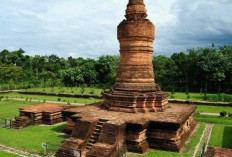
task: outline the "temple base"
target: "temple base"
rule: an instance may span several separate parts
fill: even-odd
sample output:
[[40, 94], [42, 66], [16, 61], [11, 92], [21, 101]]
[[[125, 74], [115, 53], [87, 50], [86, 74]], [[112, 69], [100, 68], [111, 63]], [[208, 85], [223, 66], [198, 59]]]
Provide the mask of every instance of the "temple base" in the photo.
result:
[[72, 133], [70, 138], [66, 139], [62, 146], [59, 149], [56, 154], [57, 157], [67, 156], [72, 156], [71, 150], [81, 149], [85, 157], [95, 157], [99, 156], [106, 157], [110, 156], [114, 157], [123, 156], [126, 152], [145, 153], [150, 148], [178, 152], [195, 127], [196, 125], [193, 116], [196, 106], [184, 105], [179, 105], [169, 104], [170, 107], [163, 112], [132, 113], [109, 111], [102, 108], [102, 103], [98, 103], [93, 105], [68, 109], [62, 112], [68, 120], [68, 124], [65, 130]]
[[132, 91], [120, 90], [113, 88], [108, 92], [103, 93], [104, 99], [104, 104], [107, 109], [111, 111], [124, 112], [132, 113], [143, 112], [141, 113], [150, 112], [163, 112], [166, 108], [170, 107], [166, 104], [168, 104], [168, 94], [161, 91], [162, 90], [150, 91]]

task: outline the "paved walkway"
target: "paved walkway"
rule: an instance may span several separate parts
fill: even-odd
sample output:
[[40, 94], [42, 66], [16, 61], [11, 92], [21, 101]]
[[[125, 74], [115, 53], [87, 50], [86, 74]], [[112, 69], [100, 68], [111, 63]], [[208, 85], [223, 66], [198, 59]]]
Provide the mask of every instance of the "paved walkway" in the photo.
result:
[[195, 148], [195, 150], [192, 156], [193, 157], [194, 157], [198, 156], [201, 152], [204, 144], [206, 145], [206, 149], [209, 142], [211, 135], [213, 126], [215, 125], [213, 124], [206, 123], [206, 125], [202, 135], [199, 142], [198, 143]]
[[41, 157], [41, 156], [33, 154], [31, 154], [28, 152], [24, 151], [14, 148], [10, 147], [0, 144], [0, 150], [10, 153], [18, 155], [22, 157]]
[[218, 113], [210, 113], [202, 112], [199, 114], [203, 115], [207, 115], [216, 116], [220, 116], [220, 114]]
[[[46, 103], [50, 103], [61, 104], [66, 104], [67, 106], [67, 102], [52, 101], [47, 101], [46, 99]], [[7, 99], [13, 100], [26, 101], [26, 99], [20, 98], [9, 98]], [[70, 103], [71, 105], [80, 106], [84, 106], [87, 104], [77, 103]], [[33, 99], [34, 100], [28, 100], [34, 102], [39, 102], [43, 103], [45, 101], [41, 100], [37, 100]], [[2, 100], [7, 100], [5, 99], [4, 99]]]

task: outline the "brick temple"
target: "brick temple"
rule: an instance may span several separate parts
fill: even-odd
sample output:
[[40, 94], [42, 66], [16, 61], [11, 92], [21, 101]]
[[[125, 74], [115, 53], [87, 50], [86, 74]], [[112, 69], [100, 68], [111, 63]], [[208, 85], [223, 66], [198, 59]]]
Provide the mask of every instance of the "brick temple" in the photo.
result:
[[20, 115], [21, 116], [16, 117], [15, 121], [13, 121], [12, 126], [12, 128], [19, 129], [20, 129], [33, 125], [42, 125], [40, 124], [51, 125], [56, 124], [64, 121], [64, 117], [63, 116], [62, 111], [71, 108], [73, 108], [73, 106], [67, 105], [62, 105], [52, 104], [44, 103], [46, 104], [42, 104], [21, 108], [19, 109]]
[[65, 140], [63, 144], [56, 152], [56, 157], [69, 157], [73, 156], [73, 150], [82, 150], [82, 156], [91, 157], [120, 157], [127, 152], [143, 153], [147, 152], [149, 148], [163, 150], [179, 152], [188, 137], [197, 124], [193, 117], [196, 107], [195, 106], [170, 104], [168, 102], [168, 94], [161, 91], [160, 87], [155, 83], [152, 62], [153, 46], [153, 42], [155, 38], [155, 27], [147, 18], [146, 9], [143, 0], [129, 0], [126, 11], [126, 19], [121, 22], [118, 27], [118, 39], [120, 43], [120, 63], [117, 75], [116, 84], [112, 87], [110, 91], [103, 94], [105, 101], [87, 106], [71, 108], [63, 111], [63, 115], [67, 121], [67, 126], [63, 131], [70, 134], [72, 136]]

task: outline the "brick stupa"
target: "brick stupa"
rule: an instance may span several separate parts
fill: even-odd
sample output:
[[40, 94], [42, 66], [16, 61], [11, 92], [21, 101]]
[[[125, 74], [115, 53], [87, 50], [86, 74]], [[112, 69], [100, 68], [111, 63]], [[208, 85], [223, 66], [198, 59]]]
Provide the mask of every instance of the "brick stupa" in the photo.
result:
[[120, 64], [118, 70], [117, 78], [115, 86], [108, 92], [104, 93], [104, 102], [97, 103], [87, 106], [71, 108], [63, 111], [63, 116], [67, 121], [67, 126], [63, 131], [70, 134], [72, 136], [65, 140], [63, 144], [56, 153], [56, 157], [71, 157], [73, 150], [82, 150], [82, 156], [91, 157], [120, 157], [127, 152], [131, 152], [142, 153], [147, 152], [149, 148], [178, 152], [195, 127], [196, 123], [193, 117], [196, 106], [184, 105], [168, 104], [168, 94], [163, 92], [155, 83], [152, 63], [152, 59], [154, 34], [154, 25], [148, 20], [145, 7], [143, 0], [129, 0], [126, 12], [126, 20], [122, 21], [118, 27], [118, 39], [120, 43]]
[[153, 48], [153, 43], [155, 36], [155, 28], [153, 24], [147, 19], [146, 9], [143, 0], [130, 0], [127, 6], [126, 15], [126, 19], [121, 22], [118, 27], [118, 39], [120, 43], [120, 63], [119, 67], [115, 86], [111, 88], [110, 92], [104, 94], [104, 103], [110, 110], [115, 111], [131, 112], [162, 111], [167, 107], [168, 99], [168, 94], [161, 91], [158, 85], [155, 84], [152, 60]]

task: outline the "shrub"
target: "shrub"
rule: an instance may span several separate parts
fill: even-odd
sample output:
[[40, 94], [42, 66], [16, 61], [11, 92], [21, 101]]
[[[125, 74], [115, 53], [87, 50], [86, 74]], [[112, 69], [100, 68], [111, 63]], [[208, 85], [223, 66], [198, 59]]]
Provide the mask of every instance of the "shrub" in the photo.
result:
[[3, 101], [1, 100], [5, 97], [4, 96], [0, 96], [0, 101]]
[[228, 113], [228, 117], [232, 117], [232, 113]]
[[61, 98], [56, 99], [60, 102], [61, 100]]
[[93, 89], [91, 89], [90, 94], [94, 94], [95, 92], [95, 90]]
[[82, 85], [80, 91], [83, 95], [85, 91], [85, 87], [83, 86]]
[[220, 116], [224, 117], [225, 115], [226, 117], [227, 113], [226, 111], [222, 111], [221, 113], [220, 111]]

